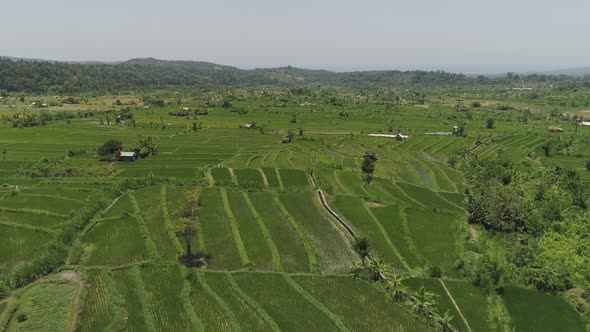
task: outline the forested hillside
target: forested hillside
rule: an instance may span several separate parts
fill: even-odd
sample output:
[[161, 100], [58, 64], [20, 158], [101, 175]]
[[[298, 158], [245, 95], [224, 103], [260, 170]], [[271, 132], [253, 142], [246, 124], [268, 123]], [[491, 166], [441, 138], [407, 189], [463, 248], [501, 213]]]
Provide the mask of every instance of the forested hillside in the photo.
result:
[[583, 84], [590, 87], [590, 78], [576, 78], [565, 76], [533, 75], [523, 76], [509, 74], [507, 77], [492, 79], [481, 76], [473, 77], [439, 71], [428, 72], [424, 71], [370, 71], [339, 73], [322, 70], [311, 70], [292, 67], [246, 70], [206, 62], [186, 61], [168, 61], [149, 58], [143, 59], [133, 59], [125, 62], [113, 64], [87, 63], [70, 63], [0, 58], [0, 90], [45, 94], [54, 94], [92, 92], [97, 94], [142, 89], [160, 89], [170, 87], [184, 87], [197, 85], [214, 86], [242, 86], [265, 85], [279, 86], [296, 85], [324, 85], [352, 87], [429, 86], [464, 86], [487, 85], [501, 83], [513, 83], [517, 84], [533, 82], [566, 81], [577, 86]]

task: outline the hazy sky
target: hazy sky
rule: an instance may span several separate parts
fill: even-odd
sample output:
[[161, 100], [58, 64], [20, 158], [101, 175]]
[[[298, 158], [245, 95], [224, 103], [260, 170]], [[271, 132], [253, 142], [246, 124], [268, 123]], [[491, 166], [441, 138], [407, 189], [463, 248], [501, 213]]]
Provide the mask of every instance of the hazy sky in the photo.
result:
[[590, 65], [590, 0], [584, 0], [365, 0], [289, 0], [213, 0], [209, 1], [187, 0], [92, 0], [3, 0], [0, 9], [0, 55], [61, 60], [83, 61], [90, 60], [113, 61], [139, 57], [170, 59], [203, 60], [245, 68], [290, 65], [312, 68], [326, 68], [336, 70], [413, 68], [459, 70], [468, 72], [547, 69]]

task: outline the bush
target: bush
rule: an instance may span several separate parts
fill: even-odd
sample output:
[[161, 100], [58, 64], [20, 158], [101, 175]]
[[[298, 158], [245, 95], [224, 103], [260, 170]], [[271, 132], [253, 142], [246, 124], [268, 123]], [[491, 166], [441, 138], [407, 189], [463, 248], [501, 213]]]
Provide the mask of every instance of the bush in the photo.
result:
[[23, 322], [27, 320], [28, 320], [28, 318], [26, 314], [24, 313], [19, 313], [16, 317], [17, 322]]
[[441, 278], [443, 274], [443, 270], [440, 266], [436, 265], [431, 267], [430, 267], [428, 272], [431, 278]]
[[478, 286], [487, 294], [491, 294], [497, 291], [503, 274], [503, 269], [497, 261], [492, 259], [488, 256], [483, 256], [477, 261], [475, 273], [474, 284]]
[[98, 147], [97, 150], [97, 154], [101, 156], [110, 155], [108, 154], [113, 154], [118, 151], [123, 149], [123, 141], [111, 139], [106, 141], [103, 145]]

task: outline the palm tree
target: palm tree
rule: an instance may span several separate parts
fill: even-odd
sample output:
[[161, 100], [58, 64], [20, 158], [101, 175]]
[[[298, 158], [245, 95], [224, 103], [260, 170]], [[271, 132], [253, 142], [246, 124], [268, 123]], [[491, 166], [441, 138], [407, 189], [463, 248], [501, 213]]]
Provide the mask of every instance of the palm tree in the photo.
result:
[[414, 300], [413, 309], [419, 314], [427, 316], [431, 314], [433, 310], [435, 304], [434, 299], [434, 295], [426, 290], [424, 286], [421, 286], [418, 292], [417, 292]]
[[406, 297], [407, 293], [407, 287], [402, 283], [404, 282], [405, 278], [395, 273], [394, 273], [387, 279], [389, 280], [388, 287], [391, 292], [394, 301], [399, 302], [403, 301]]
[[388, 267], [386, 263], [384, 263], [382, 259], [378, 257], [375, 257], [370, 259], [368, 269], [369, 267], [370, 274], [373, 281], [377, 281], [382, 280], [384, 276], [384, 272], [388, 269]]
[[447, 309], [442, 317], [439, 316], [438, 321], [441, 326], [443, 331], [446, 332], [452, 331], [454, 330], [452, 325], [451, 324], [452, 319], [453, 321], [454, 316], [450, 315], [450, 313]]

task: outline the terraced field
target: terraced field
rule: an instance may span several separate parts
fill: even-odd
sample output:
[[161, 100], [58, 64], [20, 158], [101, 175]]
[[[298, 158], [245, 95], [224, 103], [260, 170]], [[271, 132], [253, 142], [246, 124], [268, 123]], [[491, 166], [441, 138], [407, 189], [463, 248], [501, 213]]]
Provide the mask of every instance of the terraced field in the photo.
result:
[[[265, 100], [264, 89], [246, 97], [236, 94], [234, 102], [248, 112], [244, 115], [220, 106], [207, 107], [208, 115], [198, 115], [204, 127], [193, 131], [186, 119], [167, 115], [173, 108], [170, 104], [152, 111], [135, 110], [136, 126], [98, 125], [96, 117], [48, 124], [34, 129], [1, 127], [0, 145], [9, 151], [0, 163], [0, 215], [0, 281], [28, 283], [13, 277], [59, 244], [66, 244], [56, 268], [36, 274], [49, 275], [0, 298], [0, 331], [53, 330], [108, 331], [424, 331], [441, 329], [432, 319], [419, 316], [412, 302], [394, 302], [391, 288], [351, 276], [351, 266], [364, 264], [354, 247], [355, 238], [368, 236], [371, 247], [370, 258], [381, 257], [388, 275], [395, 273], [412, 292], [423, 286], [434, 295], [438, 315], [450, 312], [452, 325], [459, 331], [548, 331], [553, 330], [584, 331], [586, 322], [562, 297], [513, 286], [504, 287], [499, 294], [486, 295], [456, 266], [477, 255], [490, 239], [475, 244], [478, 232], [465, 222], [466, 182], [462, 171], [452, 164], [466, 147], [473, 147], [477, 138], [447, 135], [448, 127], [432, 115], [433, 110], [409, 105], [368, 104], [370, 117], [356, 112], [359, 106], [326, 106], [318, 111], [294, 105], [276, 106], [278, 99]], [[522, 132], [507, 126], [507, 131], [481, 138], [485, 142], [471, 153], [483, 159], [496, 157], [499, 152], [526, 170], [543, 161], [541, 146], [552, 137], [544, 132]], [[150, 135], [157, 141], [158, 153], [134, 162], [104, 162], [94, 155], [98, 145], [111, 138], [123, 140], [125, 147], [132, 147], [138, 135]], [[199, 226], [189, 241], [200, 260], [186, 261], [184, 237], [175, 227], [176, 213], [187, 193], [196, 193]], [[367, 132], [379, 132], [392, 118], [411, 133], [408, 142], [367, 136]], [[69, 176], [31, 176], [27, 171], [37, 169], [44, 157], [67, 169]], [[365, 183], [361, 170], [362, 155], [369, 150], [379, 155], [372, 183]], [[553, 161], [582, 170], [583, 157], [563, 154], [553, 157]], [[261, 122], [268, 130], [237, 129], [248, 117]], [[306, 129], [290, 143], [282, 143], [287, 130]], [[441, 279], [428, 277], [440, 267]], [[298, 124], [289, 122], [293, 114], [297, 114]], [[29, 319], [19, 321], [21, 312]], [[68, 154], [70, 149], [84, 152]], [[242, 102], [251, 97], [257, 102]]]

